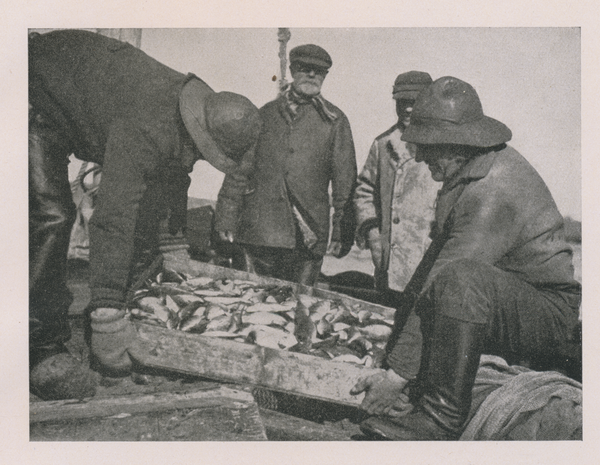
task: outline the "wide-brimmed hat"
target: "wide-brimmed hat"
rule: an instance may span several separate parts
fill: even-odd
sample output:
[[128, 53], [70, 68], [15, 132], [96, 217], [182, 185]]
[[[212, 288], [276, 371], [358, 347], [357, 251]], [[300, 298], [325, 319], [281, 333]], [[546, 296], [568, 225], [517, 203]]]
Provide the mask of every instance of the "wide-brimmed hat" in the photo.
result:
[[433, 82], [432, 78], [428, 73], [419, 71], [410, 71], [398, 75], [394, 83], [393, 90], [393, 99], [400, 99], [415, 100], [420, 92], [422, 90]]
[[406, 129], [401, 137], [403, 141], [419, 144], [452, 144], [482, 147], [491, 147], [507, 142], [513, 137], [509, 128], [499, 121], [484, 115], [480, 100], [474, 88], [467, 83], [456, 78], [447, 76], [437, 80], [419, 94], [412, 111], [410, 124]]
[[301, 45], [294, 48], [290, 51], [289, 57], [291, 65], [298, 63], [313, 66], [327, 70], [332, 66], [332, 60], [328, 52], [321, 47], [313, 44], [307, 44], [305, 45]]
[[236, 171], [243, 156], [257, 141], [261, 126], [261, 122], [258, 110], [249, 99], [241, 95], [230, 92], [214, 92], [208, 85], [198, 78], [193, 78], [184, 85], [179, 100], [180, 114], [187, 130], [201, 154], [213, 166], [224, 173], [230, 174]]

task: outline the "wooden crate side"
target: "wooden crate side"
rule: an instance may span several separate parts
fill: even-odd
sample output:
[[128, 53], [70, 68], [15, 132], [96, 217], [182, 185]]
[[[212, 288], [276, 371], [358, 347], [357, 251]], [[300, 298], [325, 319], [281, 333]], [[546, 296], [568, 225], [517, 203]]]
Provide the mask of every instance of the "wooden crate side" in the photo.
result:
[[289, 352], [212, 337], [181, 332], [144, 324], [137, 324], [137, 331], [142, 344], [132, 355], [145, 366], [167, 369], [221, 381], [248, 384], [274, 390], [351, 406], [359, 406], [363, 396], [351, 396], [349, 392], [359, 378], [384, 370], [361, 367], [353, 364], [334, 362], [308, 355]]
[[129, 395], [117, 397], [91, 398], [79, 401], [75, 400], [69, 400], [34, 402], [30, 403], [30, 423], [49, 421], [59, 421], [88, 418], [105, 417], [138, 413], [146, 413], [163, 410], [170, 410], [188, 408], [199, 408], [215, 406], [238, 407], [254, 403], [254, 399], [250, 393], [225, 387], [221, 387], [213, 390], [186, 393], [176, 393], [164, 392], [153, 394]]
[[267, 441], [265, 427], [251, 393], [223, 387], [209, 391], [186, 393], [166, 393], [87, 399], [81, 402], [68, 401], [46, 402], [35, 402], [30, 405], [30, 441], [214, 441]]

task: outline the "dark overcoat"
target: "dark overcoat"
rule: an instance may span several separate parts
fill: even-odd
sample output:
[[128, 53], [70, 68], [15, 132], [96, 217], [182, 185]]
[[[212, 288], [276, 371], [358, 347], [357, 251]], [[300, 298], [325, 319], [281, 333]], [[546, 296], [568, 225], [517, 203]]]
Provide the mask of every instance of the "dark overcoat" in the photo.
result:
[[102, 165], [102, 179], [98, 194], [96, 207], [90, 223], [90, 252], [92, 305], [121, 307], [131, 273], [136, 229], [140, 215], [140, 205], [151, 205], [153, 201], [147, 201], [149, 186], [168, 186], [169, 193], [153, 193], [153, 200], [170, 200], [174, 210], [184, 217], [190, 171], [195, 161], [201, 157], [183, 127], [178, 108], [179, 95], [184, 84], [195, 76], [182, 74], [158, 62], [130, 44], [85, 31], [54, 31], [31, 38], [29, 44], [29, 89], [30, 105], [56, 126], [69, 141], [71, 152], [78, 158]]
[[[326, 107], [337, 116], [333, 121], [323, 119], [312, 104], [299, 105], [295, 119], [286, 118], [286, 99], [281, 97], [259, 109], [263, 125], [256, 149], [254, 167], [244, 196], [237, 236], [239, 243], [291, 249], [296, 247], [296, 226], [292, 205], [293, 200], [317, 238], [317, 243], [311, 249], [314, 254], [323, 256], [326, 251], [330, 230], [331, 207], [333, 207], [331, 240], [340, 241], [348, 250], [353, 241], [353, 223], [347, 219], [352, 216], [352, 197], [357, 175], [354, 145], [349, 121], [340, 109], [325, 100]], [[331, 184], [331, 205], [329, 199], [329, 188]], [[342, 227], [346, 221], [349, 227]]]

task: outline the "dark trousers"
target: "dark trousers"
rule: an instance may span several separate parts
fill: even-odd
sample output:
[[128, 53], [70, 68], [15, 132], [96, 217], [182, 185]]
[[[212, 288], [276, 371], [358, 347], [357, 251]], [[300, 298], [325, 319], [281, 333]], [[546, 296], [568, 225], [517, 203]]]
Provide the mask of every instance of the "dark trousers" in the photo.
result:
[[67, 264], [66, 260], [70, 238], [70, 234], [75, 218], [75, 208], [68, 178], [68, 158], [70, 151], [67, 138], [57, 129], [39, 115], [34, 115], [30, 118], [29, 129], [29, 321], [30, 348], [38, 348], [67, 341], [70, 337], [70, 329], [67, 319], [67, 313], [72, 300], [72, 296], [66, 285]]
[[248, 272], [302, 284], [309, 286], [314, 286], [319, 276], [323, 261], [323, 257], [313, 254], [304, 247], [299, 247], [292, 249], [253, 246], [242, 244], [244, 264], [240, 267]]
[[486, 329], [483, 344], [483, 353], [501, 356], [510, 364], [526, 362], [536, 369], [558, 368], [565, 364], [566, 349], [577, 324], [582, 288], [576, 283], [565, 286], [534, 286], [512, 274], [488, 264], [470, 260], [461, 260], [449, 264], [436, 276], [428, 290], [417, 302], [416, 311], [421, 320], [421, 327], [426, 347], [436, 319], [440, 315], [473, 324], [485, 325]]

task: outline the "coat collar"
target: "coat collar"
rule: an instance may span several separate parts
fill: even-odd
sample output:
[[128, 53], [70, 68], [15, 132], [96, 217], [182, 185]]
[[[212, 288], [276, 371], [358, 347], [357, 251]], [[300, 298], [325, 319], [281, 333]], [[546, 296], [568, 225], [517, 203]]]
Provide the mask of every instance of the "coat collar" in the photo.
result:
[[467, 184], [472, 181], [484, 178], [489, 172], [496, 158], [500, 152], [492, 151], [474, 158], [463, 167], [456, 176], [443, 186], [442, 190], [447, 191], [451, 190], [459, 184]]

